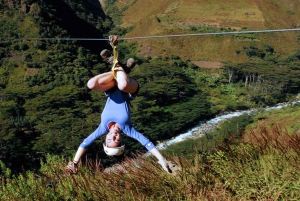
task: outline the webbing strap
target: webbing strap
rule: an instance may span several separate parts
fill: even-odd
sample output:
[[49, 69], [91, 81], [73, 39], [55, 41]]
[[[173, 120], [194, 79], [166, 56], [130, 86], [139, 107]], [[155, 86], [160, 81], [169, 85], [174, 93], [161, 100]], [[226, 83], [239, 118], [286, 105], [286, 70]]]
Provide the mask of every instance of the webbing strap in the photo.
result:
[[116, 72], [115, 68], [118, 62], [118, 57], [117, 46], [116, 48], [118, 41], [117, 42], [118, 36], [114, 35], [111, 36], [109, 36], [110, 44], [112, 46], [113, 52], [113, 65], [111, 69], [113, 73], [114, 78], [116, 79]]

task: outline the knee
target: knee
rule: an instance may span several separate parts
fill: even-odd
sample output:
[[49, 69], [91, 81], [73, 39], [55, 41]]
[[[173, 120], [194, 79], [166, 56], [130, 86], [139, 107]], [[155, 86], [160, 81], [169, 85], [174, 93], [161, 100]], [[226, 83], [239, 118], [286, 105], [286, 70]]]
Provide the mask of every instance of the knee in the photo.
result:
[[89, 80], [87, 83], [87, 87], [90, 89], [93, 89], [95, 87], [95, 83], [93, 81]]
[[125, 90], [128, 85], [128, 81], [126, 80], [121, 80], [123, 81], [118, 81], [118, 87], [121, 91]]

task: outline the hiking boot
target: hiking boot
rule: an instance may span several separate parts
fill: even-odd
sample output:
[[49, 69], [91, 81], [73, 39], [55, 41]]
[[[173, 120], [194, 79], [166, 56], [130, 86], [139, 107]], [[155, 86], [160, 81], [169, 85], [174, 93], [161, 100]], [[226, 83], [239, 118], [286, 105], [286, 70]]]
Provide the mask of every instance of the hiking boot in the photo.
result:
[[109, 50], [107, 49], [102, 50], [100, 53], [100, 57], [101, 55], [102, 59], [107, 60], [108, 58], [112, 56]]
[[133, 58], [129, 58], [127, 61], [126, 66], [130, 69], [134, 68], [135, 64], [135, 60]]
[[105, 49], [101, 51], [100, 54], [100, 55], [103, 59], [104, 60], [108, 63], [112, 65], [113, 63], [113, 56], [112, 56], [110, 51], [106, 49]]
[[126, 63], [127, 64], [119, 64], [123, 69], [126, 74], [129, 74], [134, 67], [135, 66], [135, 62], [133, 58], [129, 58]]
[[110, 57], [111, 56], [111, 52], [109, 50], [105, 49], [100, 52], [100, 56], [104, 59], [106, 59]]

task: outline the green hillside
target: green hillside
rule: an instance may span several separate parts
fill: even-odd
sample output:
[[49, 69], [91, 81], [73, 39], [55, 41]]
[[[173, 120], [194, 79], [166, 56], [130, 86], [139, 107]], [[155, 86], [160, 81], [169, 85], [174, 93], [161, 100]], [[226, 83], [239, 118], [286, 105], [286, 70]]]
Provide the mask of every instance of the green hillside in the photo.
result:
[[[125, 35], [126, 37], [149, 36], [182, 34], [211, 33], [224, 31], [263, 30], [295, 28], [300, 27], [300, 2], [296, 0], [281, 0], [277, 1], [269, 0], [247, 0], [217, 1], [198, 0], [178, 1], [174, 0], [158, 1], [129, 0], [117, 2], [120, 9], [125, 9], [121, 27], [133, 27], [131, 32]], [[260, 48], [266, 45], [273, 47], [278, 57], [283, 57], [293, 53], [299, 48], [299, 31], [295, 32], [254, 34], [219, 36], [203, 36], [149, 39], [143, 39], [137, 40], [141, 55], [156, 57], [159, 55], [165, 56], [178, 55], [182, 58], [193, 61], [243, 62], [249, 61], [245, 53], [237, 54], [237, 51], [242, 51], [242, 47], [256, 46]]]
[[[105, 103], [105, 94], [87, 90], [86, 83], [91, 77], [103, 72], [109, 71], [111, 67], [100, 59], [99, 52], [105, 48], [110, 48], [108, 41], [100, 40], [93, 41], [79, 40], [63, 40], [67, 38], [102, 38], [109, 35], [109, 31], [117, 27], [113, 22], [111, 17], [105, 15], [99, 3], [97, 7], [90, 3], [97, 3], [97, 1], [80, 1], [76, 2], [62, 1], [31, 1], [25, 1], [20, 4], [13, 5], [3, 0], [0, 9], [2, 17], [0, 21], [0, 78], [1, 96], [0, 109], [0, 141], [1, 153], [0, 160], [4, 161], [7, 166], [18, 172], [23, 168], [34, 169], [40, 167], [40, 160], [45, 158], [47, 154], [55, 154], [67, 157], [72, 156], [82, 140], [98, 127], [101, 111]], [[118, 45], [120, 61], [125, 60], [133, 54], [139, 66], [130, 74], [139, 80], [141, 88], [139, 97], [134, 100], [132, 111], [136, 128], [147, 136], [153, 141], [170, 138], [195, 124], [202, 118], [207, 118], [212, 115], [206, 95], [195, 89], [195, 82], [181, 69], [189, 65], [177, 58], [170, 60], [151, 60], [135, 55], [136, 50], [135, 46], [124, 42]], [[91, 145], [89, 153], [91, 157], [99, 156], [106, 165], [114, 161], [102, 152], [99, 153], [100, 140]], [[143, 146], [125, 137], [124, 141], [128, 145], [125, 153], [129, 154], [133, 151], [143, 151]], [[192, 111], [189, 117], [184, 114], [186, 110]], [[160, 69], [161, 65], [165, 66], [165, 69]], [[173, 62], [180, 64], [175, 66]], [[179, 96], [180, 92], [185, 96]]]
[[[224, 122], [201, 138], [187, 140], [170, 147], [162, 153], [169, 159], [181, 166], [182, 170], [175, 176], [164, 173], [153, 157], [142, 157], [146, 150], [140, 144], [124, 135], [126, 147], [125, 154], [118, 157], [108, 157], [102, 149], [101, 139], [95, 141], [81, 160], [79, 173], [71, 176], [65, 173], [66, 162], [71, 160], [82, 140], [97, 128], [106, 99], [105, 94], [89, 90], [85, 85], [90, 78], [100, 73], [109, 71], [111, 67], [100, 58], [99, 51], [111, 47], [106, 39], [112, 33], [121, 37], [152, 36], [171, 34], [179, 34], [276, 29], [300, 27], [299, 0], [232, 0], [228, 1], [204, 0], [193, 1], [89, 0], [70, 1], [66, 0], [0, 0], [0, 200], [192, 200], [300, 200], [299, 167], [300, 161], [299, 148], [299, 104], [281, 110], [240, 116]], [[129, 75], [139, 81], [140, 89], [138, 96], [132, 102], [132, 118], [135, 128], [155, 143], [170, 139], [203, 121], [229, 112], [271, 106], [283, 102], [299, 99], [300, 83], [300, 32], [286, 32], [282, 33], [242, 34], [212, 36], [126, 40], [120, 40], [117, 48], [121, 63], [134, 56], [136, 66]], [[95, 39], [101, 40], [79, 40], [78, 38]]]
[[[46, 162], [42, 166], [39, 172], [28, 172], [13, 177], [11, 171], [0, 162], [0, 175], [2, 179], [0, 197], [2, 201], [19, 200], [44, 200], [137, 200], [183, 200], [187, 201], [202, 200], [284, 200], [300, 200], [299, 185], [299, 145], [300, 135], [289, 130], [280, 129], [281, 120], [299, 114], [299, 105], [278, 110], [247, 117], [255, 123], [247, 126], [247, 134], [238, 140], [230, 138], [220, 143], [216, 143], [215, 138], [208, 134], [205, 138], [208, 142], [200, 139], [182, 142], [175, 155], [168, 157], [179, 164], [182, 169], [177, 175], [167, 174], [157, 166], [157, 162], [154, 158], [137, 156], [133, 158], [128, 158], [112, 167], [105, 169], [95, 161], [89, 161], [88, 165], [81, 164], [79, 173], [71, 176], [66, 175], [63, 170], [64, 160], [60, 157], [52, 157], [48, 156]], [[231, 126], [238, 122], [241, 126], [244, 121], [239, 121], [235, 118], [222, 124], [218, 128], [220, 134], [229, 129], [233, 130]], [[205, 144], [215, 144], [217, 149], [204, 150]], [[260, 120], [267, 121], [272, 119], [274, 125], [270, 126]], [[258, 128], [254, 125], [258, 123]]]
[[[121, 1], [108, 0], [100, 3], [96, 0], [71, 2], [66, 0], [52, 1], [48, 0], [38, 1], [28, 0], [19, 2], [2, 0], [0, 6], [0, 120], [0, 145], [1, 151], [0, 160], [17, 173], [24, 169], [37, 170], [40, 166], [40, 160], [45, 159], [47, 155], [60, 155], [67, 158], [72, 157], [80, 142], [98, 126], [100, 114], [105, 102], [104, 94], [88, 90], [86, 84], [89, 79], [97, 74], [110, 70], [110, 66], [100, 58], [99, 52], [105, 48], [110, 48], [108, 41], [103, 39], [112, 33], [123, 37], [168, 34], [228, 31], [238, 27], [227, 27], [231, 22], [230, 18], [219, 20], [222, 25], [216, 26], [212, 24], [221, 16], [229, 15], [246, 23], [248, 27], [240, 26], [242, 30], [248, 30], [251, 23], [257, 27], [263, 21], [272, 24], [271, 18], [265, 18], [262, 11], [263, 5], [240, 1], [228, 3], [204, 2], [180, 2], [166, 1], [154, 4], [145, 1], [143, 5], [149, 9], [140, 10], [141, 1]], [[225, 112], [266, 106], [294, 99], [300, 88], [300, 51], [296, 33], [277, 33], [272, 36], [291, 35], [291, 38], [281, 38], [287, 42], [291, 39], [293, 43], [283, 43], [277, 48], [284, 48], [288, 45], [284, 55], [280, 55], [277, 49], [267, 42], [268, 34], [225, 36], [194, 37], [139, 40], [137, 42], [120, 40], [118, 47], [120, 61], [124, 61], [133, 56], [138, 63], [130, 75], [139, 81], [141, 88], [138, 96], [132, 103], [132, 119], [136, 128], [153, 142], [169, 139], [187, 130], [202, 120], [206, 120]], [[99, 150], [101, 139], [89, 147], [87, 158], [100, 157], [103, 165], [107, 166], [121, 159], [111, 159]], [[144, 147], [129, 138], [124, 137], [127, 146], [126, 151], [127, 156], [137, 152], [144, 151]], [[237, 18], [236, 9], [240, 13], [253, 11], [257, 14]], [[196, 61], [211, 65], [212, 69], [198, 68]], [[299, 13], [293, 11], [286, 15], [296, 22], [293, 16]], [[231, 47], [234, 42], [237, 47], [229, 51], [224, 49]], [[78, 38], [89, 38], [103, 40], [78, 40]], [[294, 1], [292, 8], [297, 9], [298, 3]], [[204, 24], [197, 23], [201, 18]], [[218, 68], [214, 68], [214, 64], [218, 64]], [[219, 45], [226, 42], [227, 46]], [[199, 45], [202, 40], [203, 46]]]

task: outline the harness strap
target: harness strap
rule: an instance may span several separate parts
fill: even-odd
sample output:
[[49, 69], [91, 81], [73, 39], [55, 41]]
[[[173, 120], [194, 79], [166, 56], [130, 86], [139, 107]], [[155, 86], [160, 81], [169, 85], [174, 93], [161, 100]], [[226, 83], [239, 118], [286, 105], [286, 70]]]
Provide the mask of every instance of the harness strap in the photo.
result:
[[[110, 35], [109, 37], [110, 45], [112, 46], [113, 52], [113, 65], [111, 69], [113, 73], [113, 75], [115, 79], [117, 78], [116, 75], [116, 71], [118, 71], [118, 67], [116, 66], [118, 63], [118, 56], [117, 47], [116, 47], [118, 43], [118, 36], [116, 35]], [[127, 104], [128, 103], [131, 108], [132, 106], [132, 105], [130, 101], [130, 99], [129, 101], [127, 97], [126, 99]], [[137, 92], [139, 90], [138, 88]], [[124, 91], [123, 93], [125, 93]], [[136, 91], [135, 93], [137, 93]]]
[[118, 62], [118, 53], [116, 47], [118, 43], [118, 36], [116, 35], [110, 35], [109, 37], [110, 45], [112, 46], [113, 52], [113, 65], [111, 69], [113, 73], [114, 78], [116, 79], [116, 69], [115, 69]]

